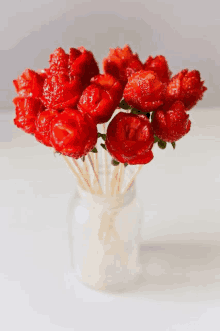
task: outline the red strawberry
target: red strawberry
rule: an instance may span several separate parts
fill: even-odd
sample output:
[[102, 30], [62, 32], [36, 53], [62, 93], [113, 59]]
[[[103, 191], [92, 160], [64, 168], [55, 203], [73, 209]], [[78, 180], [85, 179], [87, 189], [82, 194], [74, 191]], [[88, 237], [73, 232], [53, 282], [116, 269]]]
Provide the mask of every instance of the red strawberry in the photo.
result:
[[85, 155], [93, 149], [97, 141], [98, 134], [96, 125], [90, 115], [74, 109], [66, 109], [51, 121], [51, 131], [50, 140], [53, 147], [60, 153], [77, 159]]
[[37, 70], [37, 72], [43, 79], [43, 81], [46, 79], [49, 74], [49, 69], [45, 68], [46, 69], [41, 69]]
[[107, 131], [106, 146], [108, 150], [112, 157], [120, 162], [134, 165], [137, 164], [145, 164], [150, 162], [153, 158], [153, 154], [151, 150], [153, 146], [154, 142], [154, 136], [151, 124], [146, 116], [142, 115], [137, 115], [120, 112], [112, 119], [108, 127]]
[[112, 76], [108, 75], [98, 75], [91, 79], [91, 83], [84, 91], [80, 99], [78, 104], [78, 108], [84, 112], [89, 113], [97, 124], [100, 123], [104, 123], [108, 121], [111, 117], [114, 111], [118, 105], [122, 97], [123, 92], [123, 88], [119, 81]]
[[169, 102], [173, 102], [177, 100], [179, 100], [183, 102], [186, 108], [186, 110], [190, 110], [192, 107], [196, 105], [198, 101], [202, 99], [204, 93], [207, 89], [204, 85], [203, 87], [204, 81], [201, 81], [200, 75], [199, 71], [195, 70], [189, 72], [188, 69], [184, 69], [172, 78], [167, 88], [166, 96], [166, 100]]
[[163, 104], [164, 94], [165, 94], [166, 84], [162, 83], [159, 79], [156, 73], [152, 71], [146, 71], [142, 70], [129, 77], [128, 82], [125, 87], [124, 92], [124, 98], [127, 103], [133, 107], [143, 111], [148, 112], [152, 111], [156, 109]]
[[128, 80], [128, 79], [132, 74], [141, 70], [144, 69], [142, 64], [137, 54], [133, 54], [131, 48], [127, 45], [125, 45], [122, 49], [118, 47], [115, 49], [110, 49], [110, 51], [108, 57], [103, 60], [103, 68], [105, 73], [113, 76], [119, 80], [122, 84], [124, 87]]
[[153, 71], [157, 74], [160, 81], [164, 83], [168, 83], [170, 79], [172, 72], [170, 71], [165, 57], [161, 55], [159, 55], [154, 58], [151, 56], [149, 56], [144, 65], [144, 69], [147, 71]]
[[42, 103], [39, 99], [31, 97], [24, 98], [22, 97], [18, 97], [14, 99], [14, 102], [16, 106], [16, 116], [14, 120], [14, 124], [19, 128], [23, 130], [27, 133], [34, 133], [35, 131], [35, 122], [38, 115], [40, 113], [44, 110], [44, 107]]
[[97, 63], [94, 58], [92, 52], [88, 51], [83, 47], [78, 47], [78, 49], [72, 48], [70, 48], [69, 63], [69, 73], [70, 77], [76, 77], [74, 76], [80, 77], [80, 78], [84, 89], [89, 83], [91, 78], [99, 74], [99, 69]]
[[75, 107], [80, 97], [82, 92], [82, 88], [80, 79], [76, 77], [71, 80], [65, 75], [60, 75], [50, 76], [46, 78], [44, 83], [42, 100], [46, 108], [51, 108], [61, 110], [67, 107]]
[[26, 69], [16, 80], [12, 80], [15, 87], [19, 97], [41, 97], [44, 79], [36, 72], [32, 70], [28, 69]]
[[162, 140], [168, 142], [173, 142], [178, 140], [188, 133], [190, 129], [191, 125], [191, 121], [189, 119], [189, 115], [186, 113], [184, 104], [178, 100], [171, 106], [169, 110], [156, 110], [153, 118], [152, 125], [155, 135]]
[[50, 126], [52, 119], [54, 119], [59, 113], [59, 112], [55, 110], [51, 111], [52, 110], [47, 110], [40, 113], [39, 114], [36, 120], [35, 125], [36, 125], [35, 138], [40, 142], [47, 146], [52, 146], [50, 140]]
[[62, 74], [63, 75], [68, 75], [68, 65], [69, 55], [65, 53], [65, 51], [61, 48], [57, 48], [50, 56], [50, 57], [49, 61], [50, 65], [49, 71], [50, 75]]

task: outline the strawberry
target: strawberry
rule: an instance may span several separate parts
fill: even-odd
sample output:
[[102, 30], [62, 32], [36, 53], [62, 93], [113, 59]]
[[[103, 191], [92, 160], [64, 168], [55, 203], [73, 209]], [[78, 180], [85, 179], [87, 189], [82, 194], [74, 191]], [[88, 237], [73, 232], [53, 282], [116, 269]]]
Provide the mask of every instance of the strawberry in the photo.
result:
[[38, 69], [37, 72], [43, 79], [43, 81], [46, 79], [49, 74], [49, 69], [45, 68], [46, 69]]
[[158, 108], [159, 106], [163, 104], [163, 101], [166, 88], [166, 84], [162, 83], [159, 79], [156, 73], [152, 71], [146, 71], [142, 70], [129, 77], [128, 82], [125, 87], [124, 92], [124, 98], [127, 103], [133, 107], [145, 112], [149, 112], [154, 110]]
[[27, 133], [31, 133], [32, 134], [34, 133], [36, 128], [35, 126], [35, 122], [38, 115], [40, 113], [44, 110], [44, 107], [42, 103], [39, 99], [31, 97], [24, 98], [22, 97], [18, 97], [13, 100], [16, 106], [15, 112], [16, 110], [16, 116], [14, 120], [14, 124], [19, 128], [20, 128]]
[[111, 117], [114, 111], [118, 105], [122, 97], [123, 92], [123, 88], [119, 81], [112, 76], [105, 74], [107, 75], [98, 75], [91, 79], [91, 83], [84, 91], [79, 101], [78, 105], [78, 109], [79, 109], [90, 114], [96, 123], [96, 124], [100, 123], [104, 123], [108, 121]]
[[147, 117], [143, 115], [135, 115], [133, 114], [120, 112], [114, 117], [108, 126], [107, 130], [106, 145], [107, 149], [114, 159], [118, 160], [119, 162], [131, 164], [133, 165], [138, 164], [145, 164], [150, 162], [153, 158], [153, 154], [151, 150], [153, 146], [154, 142], [154, 136], [151, 124]]
[[61, 113], [52, 120], [51, 125], [51, 129], [50, 140], [53, 147], [60, 153], [77, 159], [85, 155], [93, 149], [97, 141], [98, 134], [97, 129], [95, 123], [89, 114], [80, 111], [75, 109], [71, 109], [67, 108]]
[[49, 62], [50, 64], [49, 71], [50, 75], [58, 75], [56, 74], [67, 75], [68, 77], [68, 65], [69, 55], [65, 53], [65, 51], [61, 48], [57, 48], [50, 56]]
[[140, 60], [137, 54], [133, 54], [131, 48], [127, 45], [125, 45], [122, 49], [118, 47], [114, 49], [110, 49], [110, 51], [108, 57], [103, 60], [103, 68], [105, 73], [113, 76], [121, 82], [123, 86], [125, 86], [127, 82], [129, 77], [134, 73], [144, 69], [143, 65]]
[[188, 69], [184, 69], [172, 78], [170, 82], [167, 87], [166, 96], [166, 101], [171, 102], [178, 100], [183, 102], [187, 110], [189, 110], [196, 105], [198, 101], [202, 99], [204, 92], [208, 89], [204, 86], [204, 81], [201, 81], [200, 72], [196, 70], [188, 71]]
[[191, 125], [191, 121], [189, 120], [189, 116], [186, 112], [186, 109], [183, 103], [177, 100], [170, 108], [169, 110], [156, 110], [152, 121], [152, 125], [155, 135], [162, 140], [168, 142], [174, 142], [178, 140], [188, 133], [190, 129]]
[[17, 92], [19, 97], [26, 97], [24, 96], [31, 97], [41, 97], [42, 93], [43, 86], [44, 80], [38, 73], [32, 70], [28, 69], [27, 69], [15, 80], [13, 80], [13, 83]]
[[35, 134], [35, 138], [40, 142], [47, 146], [52, 146], [50, 140], [50, 126], [52, 119], [54, 119], [59, 113], [58, 111], [54, 110], [46, 110], [38, 114], [35, 124], [36, 126]]
[[43, 90], [42, 100], [46, 108], [51, 108], [61, 110], [67, 107], [75, 107], [81, 95], [82, 91], [82, 87], [80, 79], [76, 77], [70, 80], [66, 75], [58, 74], [53, 76], [48, 76], [45, 80]]
[[76, 77], [74, 76], [80, 77], [83, 87], [84, 88], [88, 85], [92, 77], [93, 77], [99, 74], [99, 69], [97, 63], [94, 58], [92, 52], [88, 51], [83, 47], [78, 47], [78, 49], [72, 48], [70, 48], [69, 60], [68, 64], [69, 72], [70, 77]]
[[168, 83], [170, 79], [172, 72], [170, 71], [165, 57], [161, 55], [159, 55], [154, 58], [151, 56], [149, 56], [144, 65], [144, 70], [149, 71], [154, 71], [157, 75], [161, 82], [166, 83]]

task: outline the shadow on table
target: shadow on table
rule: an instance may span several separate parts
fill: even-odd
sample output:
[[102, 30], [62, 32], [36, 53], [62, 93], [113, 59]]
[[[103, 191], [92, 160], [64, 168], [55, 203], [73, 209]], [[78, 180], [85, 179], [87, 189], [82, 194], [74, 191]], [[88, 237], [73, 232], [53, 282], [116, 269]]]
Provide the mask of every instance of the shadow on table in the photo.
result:
[[129, 296], [133, 294], [138, 297], [166, 300], [177, 301], [211, 300], [220, 298], [220, 246], [212, 244], [194, 243], [155, 243], [151, 244], [147, 243], [141, 245], [140, 254], [140, 258], [143, 269], [142, 273], [138, 278], [135, 283], [131, 284], [125, 291], [120, 293], [121, 296]]

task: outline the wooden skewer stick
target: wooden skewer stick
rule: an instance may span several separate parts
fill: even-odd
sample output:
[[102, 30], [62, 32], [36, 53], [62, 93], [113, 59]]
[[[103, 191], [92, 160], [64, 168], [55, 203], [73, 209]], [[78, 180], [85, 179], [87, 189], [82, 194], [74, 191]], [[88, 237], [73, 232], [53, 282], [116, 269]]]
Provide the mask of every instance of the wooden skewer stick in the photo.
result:
[[83, 188], [85, 189], [86, 186], [83, 182], [79, 174], [78, 173], [74, 168], [69, 160], [67, 156], [63, 155], [62, 154], [63, 159], [64, 159], [68, 166], [74, 174], [76, 177], [79, 183], [82, 187]]
[[[91, 179], [91, 183], [93, 187], [97, 186], [97, 180], [95, 176], [96, 171], [95, 169], [93, 172], [94, 175]], [[92, 163], [94, 167], [94, 170], [95, 168], [95, 164], [94, 153], [90, 152], [89, 154], [91, 158], [91, 160], [90, 165], [91, 163], [92, 161]]]
[[124, 178], [124, 173], [125, 169], [124, 164], [121, 164], [120, 174], [119, 178], [118, 191], [117, 193], [120, 194], [122, 189], [122, 186]]
[[105, 170], [106, 186], [106, 193], [108, 196], [110, 192], [109, 187], [109, 180], [108, 165], [108, 152], [106, 151], [104, 151], [105, 159]]
[[90, 181], [90, 176], [89, 169], [87, 161], [87, 156], [86, 158], [87, 154], [84, 159], [83, 165], [83, 169], [82, 167], [84, 173], [84, 177], [86, 177], [89, 183], [90, 187], [92, 187], [91, 180]]
[[91, 156], [92, 155], [88, 154], [88, 158], [91, 165], [96, 179], [98, 184], [99, 190], [97, 191], [101, 191], [101, 194], [103, 194], [103, 193], [99, 180], [97, 173], [96, 173], [94, 165], [92, 161]]
[[119, 165], [116, 166], [115, 165], [112, 173], [111, 186], [111, 194], [113, 197], [115, 189], [115, 188], [117, 181], [118, 171]]
[[87, 178], [85, 177], [83, 172], [77, 161], [73, 158], [72, 159], [73, 163], [75, 164], [82, 177], [84, 182], [85, 182], [87, 190], [91, 192], [89, 193], [94, 193], [94, 191], [90, 185], [90, 184]]
[[[90, 152], [89, 154], [91, 159], [91, 162], [90, 161], [89, 159], [90, 165], [92, 161], [92, 163], [94, 167], [95, 170], [94, 161], [94, 153]], [[95, 175], [91, 178], [91, 182], [92, 186], [94, 186], [96, 182], [96, 180]], [[93, 173], [94, 174], [95, 174], [94, 170]]]
[[[105, 169], [104, 184], [105, 187], [104, 190], [107, 196], [108, 194], [109, 196], [109, 181], [108, 166], [107, 151], [103, 149], [103, 155], [102, 153], [103, 159], [103, 164], [105, 165]], [[104, 135], [106, 132], [106, 128], [105, 124], [106, 123], [102, 124], [102, 128]]]
[[[95, 158], [95, 163], [94, 161], [95, 166], [95, 170], [98, 175], [99, 173], [99, 168], [98, 157], [98, 153], [95, 153], [94, 160]], [[97, 146], [96, 148], [98, 149]]]
[[[103, 194], [103, 189], [101, 183], [101, 175], [100, 177], [101, 174], [99, 172], [99, 157], [97, 152], [95, 155], [95, 161], [96, 173], [98, 174], [100, 181], [100, 185], [101, 189], [100, 194]], [[98, 147], [97, 148], [98, 150]]]
[[121, 162], [118, 167], [117, 165], [117, 170], [116, 179], [117, 177], [116, 182], [114, 187], [114, 191], [113, 195], [116, 196], [118, 190], [119, 180], [121, 168]]
[[119, 172], [117, 180], [116, 190], [115, 194], [119, 194], [121, 185], [122, 178], [123, 176], [123, 172], [124, 164], [122, 163], [120, 163], [119, 168]]
[[143, 165], [139, 165], [137, 169], [130, 180], [123, 192], [122, 192], [123, 194], [126, 193], [134, 181], [137, 175], [140, 171], [144, 165], [143, 163]]

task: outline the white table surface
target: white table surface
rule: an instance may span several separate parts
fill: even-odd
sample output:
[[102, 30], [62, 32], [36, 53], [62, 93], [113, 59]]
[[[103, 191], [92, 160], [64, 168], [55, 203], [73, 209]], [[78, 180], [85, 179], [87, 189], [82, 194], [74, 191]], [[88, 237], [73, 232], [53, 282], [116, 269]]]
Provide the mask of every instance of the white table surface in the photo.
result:
[[144, 242], [141, 253], [144, 266], [144, 273], [138, 284], [134, 284], [127, 293], [113, 295], [93, 291], [74, 281], [71, 268], [66, 215], [68, 202], [75, 189], [76, 181], [61, 158], [56, 156], [46, 147], [35, 141], [34, 137], [24, 133], [13, 125], [14, 110], [0, 110], [0, 297], [0, 331], [40, 331], [59, 331], [64, 330], [85, 331], [89, 330], [106, 331], [114, 330], [185, 331], [220, 331], [220, 109], [203, 109], [195, 108], [190, 113], [192, 128], [188, 135], [178, 142], [174, 151], [170, 144], [166, 150], [154, 149], [154, 160], [143, 168], [137, 180], [138, 195], [140, 200], [144, 202], [145, 220], [143, 232]]

